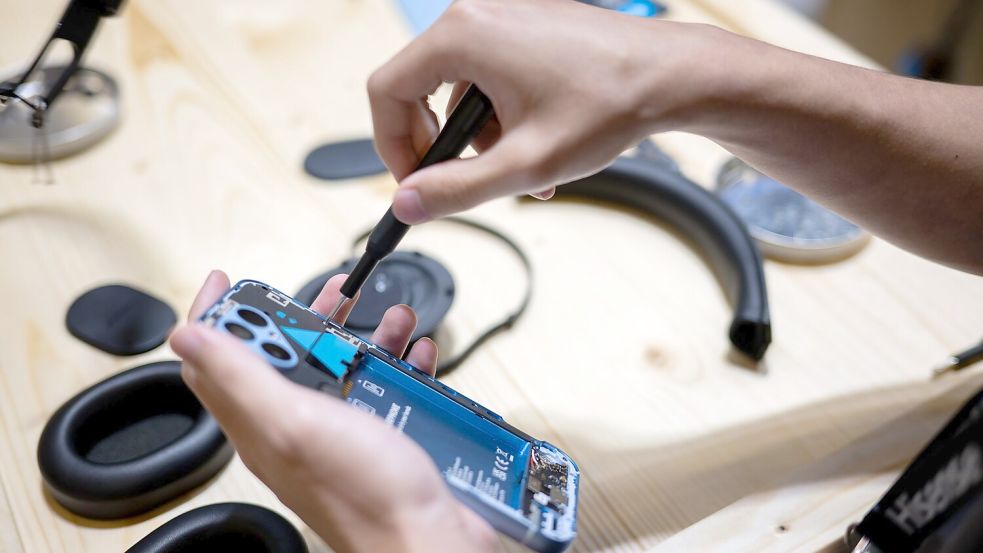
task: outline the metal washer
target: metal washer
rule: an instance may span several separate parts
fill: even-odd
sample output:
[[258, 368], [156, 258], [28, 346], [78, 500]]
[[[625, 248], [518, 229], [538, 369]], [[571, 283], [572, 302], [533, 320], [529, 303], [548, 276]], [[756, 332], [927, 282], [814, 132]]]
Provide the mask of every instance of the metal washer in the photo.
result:
[[[86, 150], [110, 134], [119, 123], [120, 105], [118, 88], [112, 77], [96, 69], [79, 68], [69, 81], [64, 91], [45, 113], [44, 126], [40, 131], [32, 126], [33, 110], [22, 102], [11, 98], [0, 111], [0, 161], [10, 163], [33, 163], [42, 152], [39, 131], [47, 135], [47, 160], [60, 159]], [[54, 79], [65, 70], [65, 66], [50, 66], [37, 70], [37, 74], [41, 76], [21, 85], [17, 91], [20, 96], [30, 99], [45, 90]], [[6, 77], [6, 82], [19, 78], [18, 74]]]

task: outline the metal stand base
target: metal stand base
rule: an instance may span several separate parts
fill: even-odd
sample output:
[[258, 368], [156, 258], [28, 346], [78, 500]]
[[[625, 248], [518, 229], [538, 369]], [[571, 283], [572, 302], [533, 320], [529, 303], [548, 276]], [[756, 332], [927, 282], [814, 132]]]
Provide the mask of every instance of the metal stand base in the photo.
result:
[[[116, 126], [119, 119], [119, 93], [115, 82], [109, 75], [93, 69], [80, 68], [67, 84], [63, 92], [49, 109], [44, 112], [44, 124], [40, 130], [32, 126], [33, 110], [18, 99], [10, 99], [0, 110], [0, 161], [10, 163], [29, 163], [54, 160], [69, 156], [87, 149], [109, 135]], [[55, 79], [65, 67], [53, 66], [38, 70], [36, 80], [28, 81], [16, 90], [18, 95], [29, 100], [46, 88], [45, 82]], [[16, 79], [18, 76], [7, 76], [7, 80]]]

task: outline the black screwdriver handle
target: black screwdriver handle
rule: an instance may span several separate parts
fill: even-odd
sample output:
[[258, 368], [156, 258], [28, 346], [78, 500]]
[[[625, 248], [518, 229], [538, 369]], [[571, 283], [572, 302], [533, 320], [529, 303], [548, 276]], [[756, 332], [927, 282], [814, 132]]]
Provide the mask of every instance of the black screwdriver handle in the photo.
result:
[[[445, 161], [457, 158], [478, 134], [494, 113], [491, 100], [475, 86], [470, 85], [447, 120], [443, 128], [414, 171]], [[341, 289], [342, 295], [351, 299], [361, 287], [379, 262], [393, 252], [409, 229], [409, 225], [398, 220], [390, 207], [368, 237], [365, 252], [348, 277]]]

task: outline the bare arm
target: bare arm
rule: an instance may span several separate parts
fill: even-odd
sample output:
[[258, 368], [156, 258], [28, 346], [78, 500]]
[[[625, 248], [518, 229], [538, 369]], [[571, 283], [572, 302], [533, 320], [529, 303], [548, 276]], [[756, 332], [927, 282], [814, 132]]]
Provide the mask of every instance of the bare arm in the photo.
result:
[[741, 65], [744, 79], [721, 75], [712, 87], [721, 92], [701, 109], [693, 111], [681, 128], [712, 138], [752, 165], [869, 228], [875, 233], [922, 256], [968, 271], [983, 274], [983, 88], [917, 81], [795, 53], [716, 31], [714, 40], [727, 43], [728, 58]]
[[[711, 27], [629, 17], [563, 0], [459, 0], [435, 25], [374, 74], [369, 85], [378, 150], [402, 184], [394, 199], [395, 215], [412, 224], [466, 209], [495, 197], [527, 192], [548, 198], [551, 188], [598, 170], [648, 133], [680, 129], [710, 137], [759, 169], [911, 251], [963, 270], [983, 274], [983, 89], [916, 81], [788, 51]], [[478, 158], [441, 164], [406, 177], [435, 129], [433, 116], [426, 107], [426, 97], [442, 82], [475, 82], [492, 100], [498, 117], [477, 140]]]

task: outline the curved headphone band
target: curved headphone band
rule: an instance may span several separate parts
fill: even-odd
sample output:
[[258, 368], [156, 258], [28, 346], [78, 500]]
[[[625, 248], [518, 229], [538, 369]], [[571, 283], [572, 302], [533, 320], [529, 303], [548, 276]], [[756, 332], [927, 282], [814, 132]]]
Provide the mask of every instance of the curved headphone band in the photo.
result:
[[[444, 376], [462, 364], [474, 351], [488, 340], [500, 332], [511, 328], [516, 323], [526, 310], [531, 301], [533, 290], [533, 267], [530, 259], [523, 249], [515, 241], [496, 229], [476, 221], [454, 216], [442, 218], [437, 221], [461, 225], [476, 229], [497, 239], [514, 252], [523, 267], [526, 277], [527, 284], [521, 302], [507, 316], [483, 331], [476, 337], [460, 352], [453, 357], [438, 365], [436, 373], [440, 376]], [[357, 248], [360, 243], [368, 237], [373, 229], [369, 229], [356, 237], [352, 243], [353, 255], [358, 256]]]
[[[762, 257], [745, 226], [729, 207], [708, 191], [689, 180], [673, 167], [645, 159], [621, 157], [608, 167], [595, 175], [557, 187], [557, 197], [598, 199], [645, 212], [667, 222], [691, 238], [707, 257], [734, 310], [728, 333], [729, 340], [737, 350], [755, 360], [762, 359], [771, 342], [771, 324]], [[443, 375], [457, 367], [478, 347], [500, 331], [511, 328], [526, 309], [531, 299], [533, 283], [532, 265], [528, 256], [514, 241], [495, 229], [474, 221], [457, 217], [448, 217], [440, 220], [474, 228], [496, 237], [516, 253], [526, 271], [529, 284], [520, 305], [504, 319], [483, 332], [459, 354], [438, 367], [438, 374]], [[370, 229], [353, 240], [353, 249], [369, 235]]]
[[557, 187], [557, 197], [576, 197], [602, 200], [651, 214], [675, 227], [696, 242], [698, 249], [705, 253], [734, 310], [728, 338], [738, 350], [755, 360], [763, 357], [771, 341], [771, 324], [762, 258], [745, 226], [729, 207], [708, 191], [689, 180], [676, 170], [645, 159], [620, 157], [610, 166], [595, 175]]

